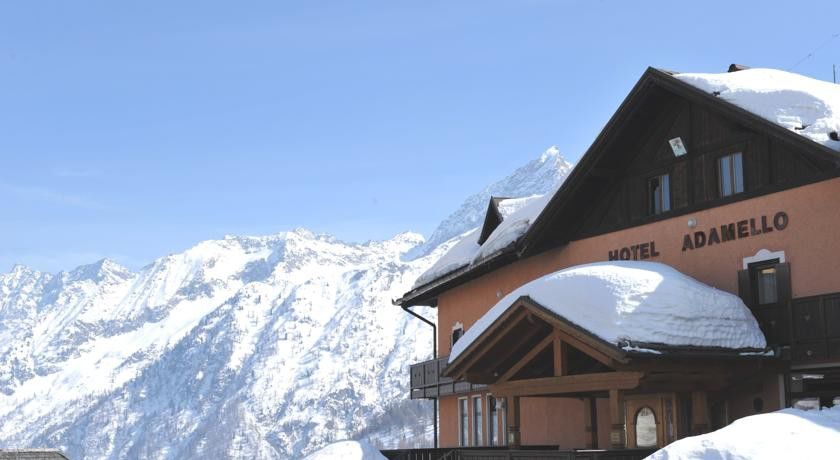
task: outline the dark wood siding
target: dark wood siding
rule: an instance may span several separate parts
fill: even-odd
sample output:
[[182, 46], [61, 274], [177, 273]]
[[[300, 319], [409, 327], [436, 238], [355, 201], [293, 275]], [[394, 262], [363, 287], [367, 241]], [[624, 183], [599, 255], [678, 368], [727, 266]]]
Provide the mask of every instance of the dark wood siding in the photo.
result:
[[[644, 123], [637, 122], [632, 129], [617, 133], [610, 147], [616, 153], [605, 157], [612, 159], [602, 165], [604, 171], [622, 171], [601, 184], [602, 189], [595, 192], [581, 224], [579, 238], [616, 230], [686, 211], [722, 204], [756, 194], [818, 175], [833, 166], [815, 160], [782, 141], [767, 134], [752, 130], [719, 114], [714, 107], [682, 99], [668, 92], [660, 91], [636, 114], [644, 119]], [[738, 152], [742, 153], [744, 192], [726, 197], [720, 197], [718, 179], [718, 160], [723, 156]], [[670, 174], [671, 210], [658, 216], [651, 216], [647, 186], [649, 178], [666, 173]], [[668, 141], [679, 136], [689, 152], [682, 157], [675, 157]], [[588, 183], [598, 188], [592, 180]]]

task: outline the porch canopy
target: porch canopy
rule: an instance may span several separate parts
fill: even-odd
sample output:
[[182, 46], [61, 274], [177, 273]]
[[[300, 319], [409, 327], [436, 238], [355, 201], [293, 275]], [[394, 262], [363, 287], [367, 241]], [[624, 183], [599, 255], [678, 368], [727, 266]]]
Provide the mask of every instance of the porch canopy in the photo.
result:
[[[755, 372], [772, 352], [765, 349], [766, 341], [753, 315], [738, 297], [704, 284], [664, 264], [649, 262], [621, 261], [576, 266], [547, 275], [524, 285], [506, 296], [477, 321], [453, 347], [444, 375], [478, 384], [487, 384], [494, 395], [511, 398], [534, 396], [579, 397], [609, 397], [615, 426], [621, 425], [621, 395], [628, 392], [685, 391], [708, 391], [724, 388], [746, 373]], [[518, 414], [514, 412], [511, 429], [516, 429]]]

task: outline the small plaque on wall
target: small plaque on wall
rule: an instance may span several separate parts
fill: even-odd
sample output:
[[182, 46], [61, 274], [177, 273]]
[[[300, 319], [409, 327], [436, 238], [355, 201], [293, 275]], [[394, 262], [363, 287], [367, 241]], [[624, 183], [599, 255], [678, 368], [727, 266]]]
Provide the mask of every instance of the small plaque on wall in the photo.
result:
[[678, 157], [686, 154], [687, 152], [685, 145], [680, 137], [675, 138], [671, 139], [670, 138], [669, 143], [674, 154], [674, 155]]

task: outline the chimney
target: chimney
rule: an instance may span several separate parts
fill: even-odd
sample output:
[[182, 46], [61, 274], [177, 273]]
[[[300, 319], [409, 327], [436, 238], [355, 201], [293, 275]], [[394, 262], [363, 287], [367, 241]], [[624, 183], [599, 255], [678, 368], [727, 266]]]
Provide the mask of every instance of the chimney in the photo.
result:
[[728, 73], [736, 72], [739, 71], [749, 69], [750, 67], [744, 65], [732, 63], [728, 68]]

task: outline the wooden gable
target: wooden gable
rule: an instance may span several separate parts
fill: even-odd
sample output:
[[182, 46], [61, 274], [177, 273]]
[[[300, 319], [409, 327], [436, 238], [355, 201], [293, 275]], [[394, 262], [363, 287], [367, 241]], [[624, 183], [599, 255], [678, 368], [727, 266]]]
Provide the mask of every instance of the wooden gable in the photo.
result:
[[[601, 133], [526, 236], [522, 244], [522, 254], [533, 253], [577, 239], [613, 231], [794, 187], [840, 175], [840, 154], [654, 69], [649, 69]], [[718, 182], [718, 158], [733, 153], [742, 153], [744, 192], [721, 197]], [[654, 176], [669, 173], [671, 210], [654, 215], [649, 208], [647, 182]], [[679, 137], [688, 152], [684, 156], [675, 156], [669, 141]]]
[[623, 350], [570, 323], [526, 297], [521, 297], [446, 368], [444, 375], [481, 384], [493, 384], [530, 379], [607, 372], [612, 372], [616, 365], [628, 361]]

